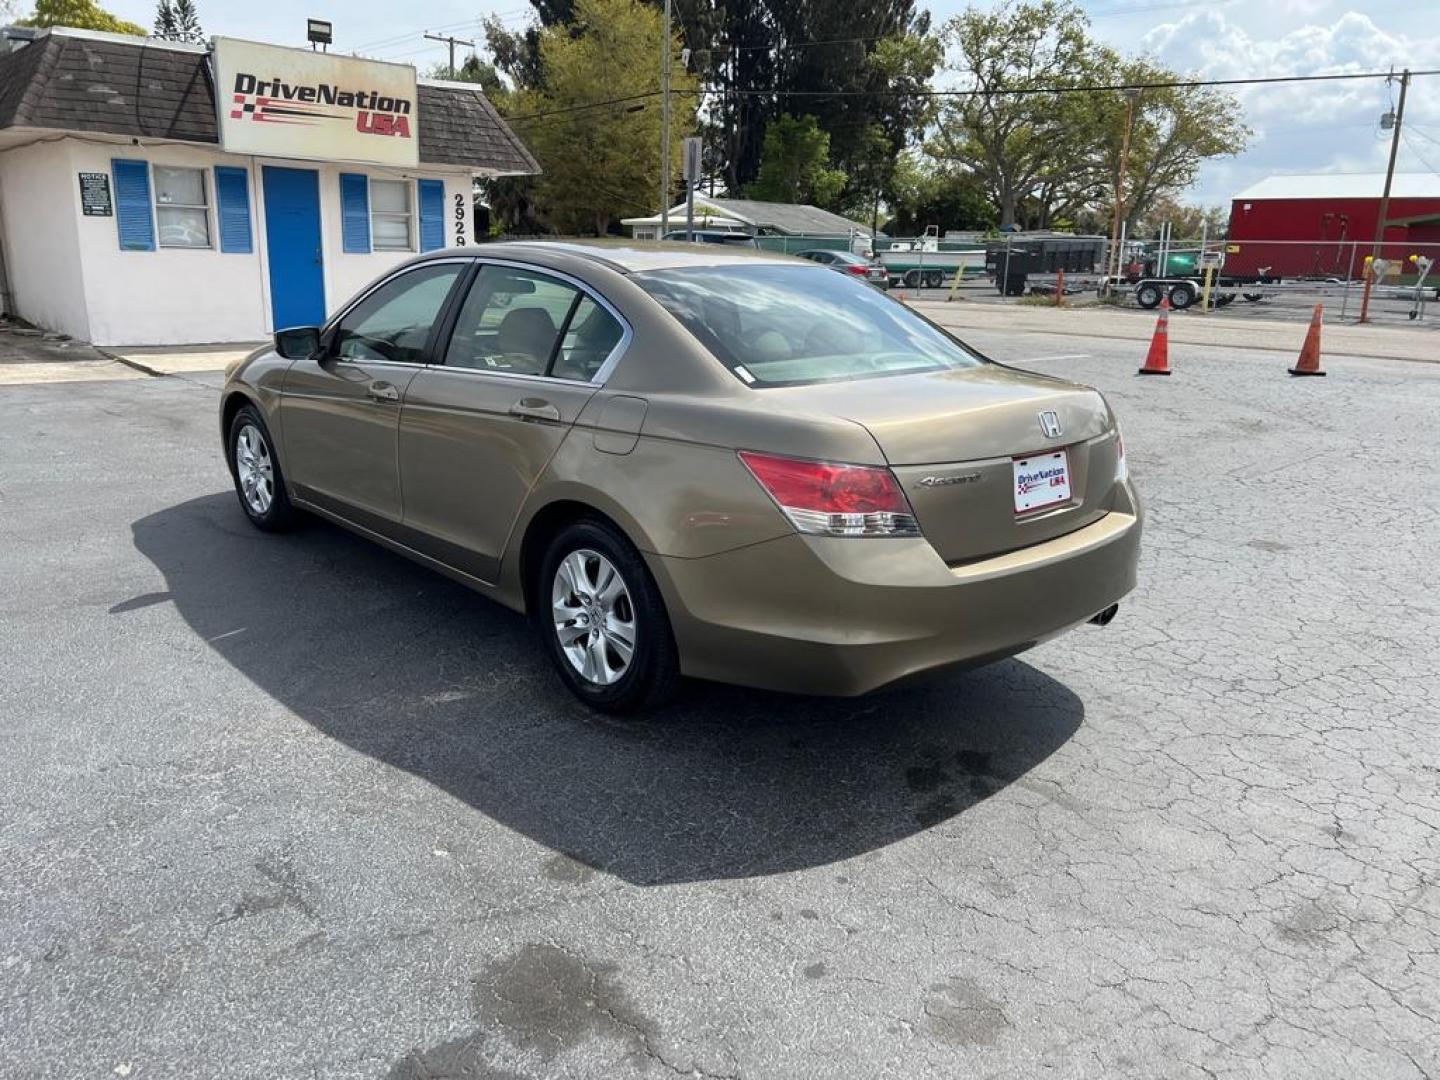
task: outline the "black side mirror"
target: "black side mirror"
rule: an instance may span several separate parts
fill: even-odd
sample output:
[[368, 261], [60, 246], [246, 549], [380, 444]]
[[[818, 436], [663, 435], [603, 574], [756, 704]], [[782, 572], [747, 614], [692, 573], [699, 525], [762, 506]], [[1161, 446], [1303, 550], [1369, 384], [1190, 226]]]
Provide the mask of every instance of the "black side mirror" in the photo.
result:
[[275, 351], [283, 358], [293, 360], [306, 359], [318, 352], [320, 347], [320, 328], [311, 326], [289, 328], [277, 331], [274, 338]]

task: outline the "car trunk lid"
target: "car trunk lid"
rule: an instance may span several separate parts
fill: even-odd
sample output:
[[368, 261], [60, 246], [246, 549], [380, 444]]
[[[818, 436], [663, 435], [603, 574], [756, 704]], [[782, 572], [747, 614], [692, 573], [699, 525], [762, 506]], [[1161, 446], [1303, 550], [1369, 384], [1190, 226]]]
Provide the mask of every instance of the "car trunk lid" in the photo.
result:
[[[791, 388], [781, 393], [802, 395], [805, 408], [840, 416], [862, 425], [871, 433], [907, 495], [924, 534], [946, 563], [957, 564], [1042, 542], [1092, 523], [1110, 510], [1119, 449], [1106, 406], [1098, 392], [1063, 381], [995, 365], [875, 380], [858, 380]], [[1016, 458], [1035, 459], [1064, 450], [1070, 498], [1024, 512], [1016, 512]]]

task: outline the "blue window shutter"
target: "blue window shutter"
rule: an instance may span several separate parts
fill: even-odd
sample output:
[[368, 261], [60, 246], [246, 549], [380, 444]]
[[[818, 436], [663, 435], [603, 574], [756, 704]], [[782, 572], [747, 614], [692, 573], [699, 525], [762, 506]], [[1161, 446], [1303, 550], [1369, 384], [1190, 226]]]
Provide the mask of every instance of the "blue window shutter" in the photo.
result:
[[369, 253], [371, 249], [369, 211], [368, 178], [363, 174], [340, 173], [340, 182], [342, 219], [342, 250], [347, 253]]
[[220, 247], [221, 252], [253, 254], [253, 246], [247, 170], [239, 167], [215, 166], [214, 170]]
[[141, 160], [111, 159], [115, 185], [115, 206], [120, 249], [130, 251], [155, 251], [155, 237], [148, 162]]
[[418, 184], [420, 251], [429, 251], [445, 247], [444, 194], [444, 185], [442, 181], [431, 179], [419, 179]]

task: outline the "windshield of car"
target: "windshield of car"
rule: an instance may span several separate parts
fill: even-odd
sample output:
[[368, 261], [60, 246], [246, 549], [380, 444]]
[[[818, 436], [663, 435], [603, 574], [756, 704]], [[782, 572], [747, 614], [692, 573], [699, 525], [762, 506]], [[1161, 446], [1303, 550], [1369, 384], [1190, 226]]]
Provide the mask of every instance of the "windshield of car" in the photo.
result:
[[937, 328], [870, 285], [816, 266], [763, 265], [668, 269], [635, 274], [632, 279], [658, 301], [743, 382], [755, 387], [852, 380], [890, 375], [977, 366], [984, 362]]

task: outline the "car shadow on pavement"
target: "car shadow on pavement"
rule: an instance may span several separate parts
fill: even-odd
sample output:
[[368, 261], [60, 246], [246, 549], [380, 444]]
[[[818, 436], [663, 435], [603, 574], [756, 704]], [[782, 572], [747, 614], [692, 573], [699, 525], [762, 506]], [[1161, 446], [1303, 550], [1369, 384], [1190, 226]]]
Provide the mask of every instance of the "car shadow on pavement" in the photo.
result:
[[367, 755], [420, 776], [474, 808], [572, 860], [641, 885], [772, 874], [839, 862], [941, 825], [1026, 774], [1068, 740], [1083, 720], [1083, 703], [1066, 687], [1018, 659], [855, 700], [801, 698], [694, 682], [674, 705], [643, 721], [600, 718], [569, 698], [522, 617], [365, 540], [317, 520], [283, 537], [258, 533], [226, 491], [168, 508], [133, 523], [135, 545], [163, 574], [169, 591], [117, 603], [116, 615], [170, 600], [188, 625], [244, 676], [318, 730]]

